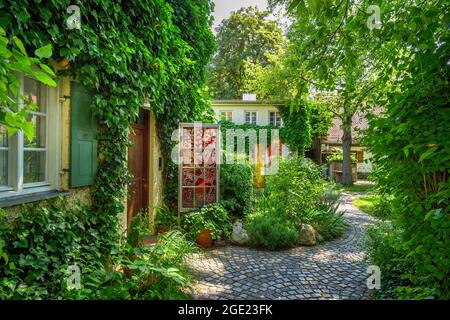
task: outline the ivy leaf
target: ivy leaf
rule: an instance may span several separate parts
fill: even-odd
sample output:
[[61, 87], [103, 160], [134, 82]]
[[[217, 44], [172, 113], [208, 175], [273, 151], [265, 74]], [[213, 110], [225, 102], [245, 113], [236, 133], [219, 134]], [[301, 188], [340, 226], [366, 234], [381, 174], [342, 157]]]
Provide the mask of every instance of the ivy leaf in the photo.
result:
[[35, 55], [39, 57], [40, 58], [50, 58], [52, 54], [52, 48], [51, 44], [49, 44], [36, 50], [35, 51]]
[[38, 71], [39, 72], [34, 72], [34, 77], [35, 75], [36, 79], [45, 84], [49, 86], [55, 87], [56, 86], [56, 82], [50, 77], [45, 73]]
[[27, 54], [24, 46], [22, 41], [18, 38], [15, 36], [14, 35], [13, 39], [15, 43], [21, 52], [21, 53], [25, 55]]
[[46, 72], [52, 76], [55, 76], [55, 74], [52, 69], [48, 66], [44, 64], [39, 64], [40, 67]]

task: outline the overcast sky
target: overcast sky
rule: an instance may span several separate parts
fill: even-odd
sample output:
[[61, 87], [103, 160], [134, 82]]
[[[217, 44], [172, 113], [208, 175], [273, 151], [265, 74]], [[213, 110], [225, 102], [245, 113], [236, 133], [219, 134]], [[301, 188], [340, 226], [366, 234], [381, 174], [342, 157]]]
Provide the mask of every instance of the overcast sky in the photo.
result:
[[229, 17], [230, 13], [237, 10], [242, 7], [257, 6], [261, 10], [265, 10], [267, 7], [267, 0], [212, 0], [215, 4], [214, 12], [213, 14], [215, 19], [214, 23], [213, 28], [217, 27], [223, 19]]

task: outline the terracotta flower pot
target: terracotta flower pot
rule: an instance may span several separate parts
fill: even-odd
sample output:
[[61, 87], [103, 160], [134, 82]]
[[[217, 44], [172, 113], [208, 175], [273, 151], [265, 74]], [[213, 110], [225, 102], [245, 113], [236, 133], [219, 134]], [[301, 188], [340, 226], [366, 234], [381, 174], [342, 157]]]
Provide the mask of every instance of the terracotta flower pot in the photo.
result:
[[213, 241], [212, 237], [211, 230], [207, 229], [201, 233], [200, 232], [197, 236], [197, 244], [202, 247], [204, 248], [208, 248], [212, 246]]

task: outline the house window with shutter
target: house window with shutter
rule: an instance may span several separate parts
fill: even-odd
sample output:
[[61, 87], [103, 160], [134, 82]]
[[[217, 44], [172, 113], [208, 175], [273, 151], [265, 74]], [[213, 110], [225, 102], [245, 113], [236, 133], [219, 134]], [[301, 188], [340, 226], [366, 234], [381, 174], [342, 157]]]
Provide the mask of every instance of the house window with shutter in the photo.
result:
[[20, 93], [24, 98], [19, 105], [32, 102], [38, 106], [29, 113], [29, 119], [34, 125], [34, 137], [30, 140], [22, 131], [18, 131], [11, 136], [7, 134], [5, 127], [0, 127], [0, 199], [24, 193], [29, 193], [57, 188], [59, 171], [57, 163], [59, 149], [57, 127], [58, 114], [56, 88], [50, 88], [32, 78], [22, 76]]

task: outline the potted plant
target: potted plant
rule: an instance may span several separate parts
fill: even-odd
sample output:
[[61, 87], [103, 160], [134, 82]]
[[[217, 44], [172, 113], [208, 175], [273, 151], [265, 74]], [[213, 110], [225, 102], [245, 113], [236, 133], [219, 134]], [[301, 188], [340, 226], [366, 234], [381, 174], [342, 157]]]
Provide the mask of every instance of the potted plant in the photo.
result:
[[183, 227], [197, 243], [200, 246], [204, 248], [208, 248], [212, 246], [214, 240], [219, 239], [222, 234], [228, 237], [231, 231], [231, 222], [225, 209], [219, 204], [216, 204], [204, 207], [199, 210], [187, 213], [183, 217]]
[[[343, 156], [342, 151], [338, 150], [340, 151], [334, 153], [327, 157], [327, 162], [329, 165], [329, 173], [330, 177], [334, 179], [334, 181], [339, 183], [341, 181], [342, 169]], [[352, 179], [354, 183], [357, 179], [357, 160], [352, 154], [351, 157], [351, 163]]]

